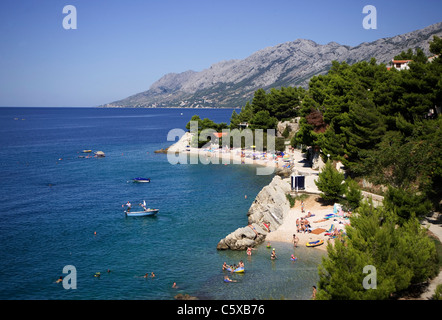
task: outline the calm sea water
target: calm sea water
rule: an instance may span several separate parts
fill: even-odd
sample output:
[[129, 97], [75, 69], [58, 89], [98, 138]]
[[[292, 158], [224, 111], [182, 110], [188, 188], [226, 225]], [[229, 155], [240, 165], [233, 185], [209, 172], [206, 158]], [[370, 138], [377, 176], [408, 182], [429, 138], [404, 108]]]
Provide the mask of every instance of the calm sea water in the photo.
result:
[[[179, 292], [210, 299], [267, 299], [272, 298], [309, 299], [312, 287], [317, 281], [317, 266], [321, 258], [321, 252], [304, 248], [295, 249], [299, 260], [294, 263], [288, 259], [293, 251], [292, 245], [274, 243], [279, 259], [273, 262], [269, 259], [270, 252], [263, 246], [254, 251], [252, 257], [247, 257], [245, 252], [217, 251], [216, 246], [219, 240], [237, 228], [247, 224], [247, 211], [259, 191], [272, 180], [272, 176], [257, 176], [255, 167], [247, 165], [170, 165], [165, 154], [154, 154], [154, 150], [170, 146], [166, 134], [173, 128], [183, 128], [194, 113], [221, 123], [229, 121], [232, 110], [125, 109], [70, 108], [0, 108], [0, 299], [172, 299]], [[161, 209], [156, 218], [126, 218], [121, 205], [129, 201], [136, 203], [146, 200], [149, 206]], [[246, 274], [230, 276], [239, 282], [227, 284], [223, 282], [222, 262], [237, 263], [240, 259], [246, 262]], [[66, 265], [74, 265], [77, 272], [77, 289], [66, 290], [56, 282]], [[106, 158], [81, 158], [83, 149], [106, 152]], [[138, 176], [151, 178], [150, 184], [134, 184], [129, 180]], [[154, 271], [157, 277], [145, 279], [143, 275]], [[95, 272], [101, 272], [100, 278], [94, 277]], [[171, 288], [173, 282], [177, 283], [178, 289]]]

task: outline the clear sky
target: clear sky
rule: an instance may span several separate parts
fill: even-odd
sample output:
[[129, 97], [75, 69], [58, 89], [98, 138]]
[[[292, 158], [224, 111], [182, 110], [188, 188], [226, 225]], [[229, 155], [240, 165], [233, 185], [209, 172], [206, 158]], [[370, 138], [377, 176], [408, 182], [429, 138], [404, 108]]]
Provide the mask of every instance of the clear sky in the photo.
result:
[[[353, 46], [363, 42], [389, 37], [423, 28], [432, 24], [442, 21], [442, 1], [438, 0], [336, 0], [301, 1], [297, 0], [129, 0], [1, 0], [0, 5], [0, 106], [94, 106], [114, 101], [148, 89], [151, 84], [167, 73], [191, 70], [200, 71], [221, 60], [242, 59], [263, 48], [302, 38], [325, 44], [332, 41]], [[374, 5], [377, 10], [377, 29], [364, 30], [362, 23], [365, 16], [362, 12], [364, 5]], [[65, 5], [74, 5], [77, 11], [77, 30], [64, 30], [62, 22], [67, 15], [62, 12]]]

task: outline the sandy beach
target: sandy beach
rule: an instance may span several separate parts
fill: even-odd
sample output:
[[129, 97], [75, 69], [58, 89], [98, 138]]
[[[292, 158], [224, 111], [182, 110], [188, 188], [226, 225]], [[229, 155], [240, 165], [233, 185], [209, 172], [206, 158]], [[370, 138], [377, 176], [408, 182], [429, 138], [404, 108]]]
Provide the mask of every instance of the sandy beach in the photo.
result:
[[[290, 160], [281, 158], [273, 158], [272, 156], [262, 157], [253, 159], [251, 150], [246, 150], [246, 157], [241, 157], [241, 149], [235, 149], [226, 150], [218, 149], [201, 149], [189, 147], [191, 138], [191, 133], [186, 133], [179, 141], [174, 144], [168, 149], [168, 153], [183, 153], [198, 156], [201, 162], [209, 162], [223, 164], [250, 164], [272, 168], [283, 168], [289, 165], [293, 172], [298, 173], [299, 172], [306, 176], [305, 182], [306, 192], [311, 194], [304, 202], [304, 213], [302, 212], [301, 201], [297, 200], [294, 207], [290, 209], [289, 214], [285, 217], [283, 222], [278, 229], [268, 234], [265, 241], [271, 243], [271, 241], [293, 243], [293, 233], [298, 237], [298, 246], [305, 246], [307, 242], [320, 240], [324, 240], [324, 244], [316, 247], [312, 247], [312, 249], [326, 250], [328, 241], [335, 241], [325, 234], [332, 228], [345, 231], [345, 224], [349, 224], [349, 220], [342, 217], [334, 217], [330, 219], [325, 219], [327, 214], [333, 214], [333, 206], [325, 206], [318, 202], [319, 196], [319, 192], [314, 182], [317, 177], [318, 172], [306, 166], [304, 162], [304, 158], [301, 152], [296, 150], [288, 153]], [[297, 232], [296, 220], [306, 216], [310, 210], [312, 216], [307, 219], [310, 224], [312, 232]]]
[[[284, 220], [283, 224], [275, 231], [268, 234], [266, 238], [266, 242], [273, 242], [271, 241], [293, 243], [293, 233], [299, 238], [298, 246], [305, 246], [307, 242], [320, 240], [324, 240], [324, 244], [313, 248], [317, 249], [326, 250], [328, 240], [329, 241], [335, 241], [326, 234], [332, 225], [339, 230], [345, 230], [345, 224], [349, 224], [349, 220], [342, 217], [334, 217], [329, 219], [325, 219], [327, 214], [333, 214], [333, 206], [324, 206], [316, 200], [320, 197], [311, 194], [310, 197], [304, 201], [304, 213], [302, 213], [301, 202], [297, 200], [294, 207], [290, 211], [288, 216]], [[309, 210], [313, 216], [306, 219], [310, 222], [311, 230], [319, 232], [322, 229], [327, 230], [318, 234], [305, 232], [297, 232], [296, 220], [306, 216]]]

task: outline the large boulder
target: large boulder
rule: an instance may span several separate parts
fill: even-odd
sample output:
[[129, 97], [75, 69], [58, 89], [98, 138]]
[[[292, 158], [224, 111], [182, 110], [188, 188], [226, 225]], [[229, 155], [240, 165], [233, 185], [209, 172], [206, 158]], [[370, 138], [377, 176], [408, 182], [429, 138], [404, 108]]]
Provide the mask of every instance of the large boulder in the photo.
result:
[[279, 176], [275, 176], [269, 185], [265, 186], [259, 193], [252, 204], [248, 212], [248, 226], [239, 228], [228, 235], [217, 244], [217, 249], [222, 250], [230, 249], [233, 250], [244, 250], [248, 247], [252, 247], [264, 241], [267, 234], [272, 231], [276, 230], [282, 223], [286, 215], [291, 208], [286, 195], [290, 190], [290, 184]]

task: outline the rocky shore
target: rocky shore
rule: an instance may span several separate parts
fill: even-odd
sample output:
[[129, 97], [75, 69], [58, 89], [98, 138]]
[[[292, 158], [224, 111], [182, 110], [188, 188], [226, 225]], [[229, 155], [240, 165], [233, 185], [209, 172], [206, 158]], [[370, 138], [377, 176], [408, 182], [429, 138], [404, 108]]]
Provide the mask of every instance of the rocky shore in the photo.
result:
[[257, 245], [263, 242], [269, 232], [274, 231], [283, 223], [284, 219], [290, 210], [290, 205], [286, 195], [291, 190], [290, 185], [288, 180], [284, 180], [279, 176], [275, 176], [269, 185], [265, 186], [259, 193], [248, 211], [248, 225], [238, 229], [228, 235], [224, 238], [220, 240], [217, 246], [217, 250], [243, 250]]

